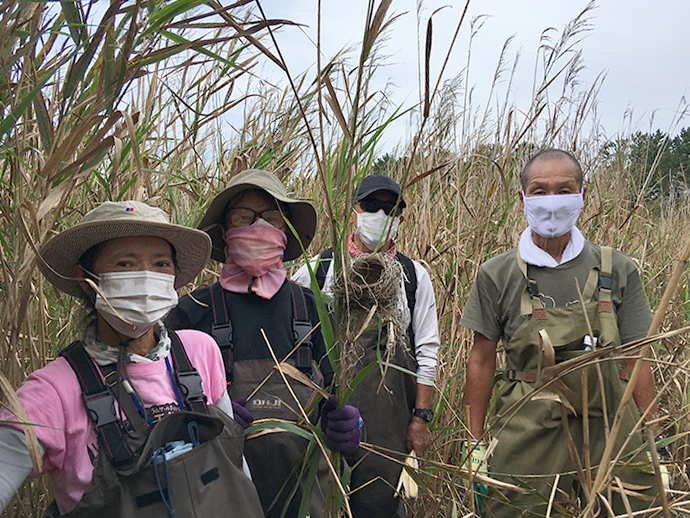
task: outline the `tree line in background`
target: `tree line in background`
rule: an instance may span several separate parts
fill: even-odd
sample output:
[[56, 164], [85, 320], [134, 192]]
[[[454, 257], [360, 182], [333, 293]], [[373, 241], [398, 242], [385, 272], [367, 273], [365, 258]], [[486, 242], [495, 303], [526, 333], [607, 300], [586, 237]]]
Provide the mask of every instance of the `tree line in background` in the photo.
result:
[[637, 132], [627, 137], [621, 137], [606, 144], [600, 153], [606, 165], [614, 165], [629, 172], [631, 180], [632, 196], [641, 197], [648, 201], [657, 200], [672, 202], [687, 201], [690, 197], [690, 128], [682, 128], [676, 137], [671, 137], [668, 133], [657, 130], [652, 133]]

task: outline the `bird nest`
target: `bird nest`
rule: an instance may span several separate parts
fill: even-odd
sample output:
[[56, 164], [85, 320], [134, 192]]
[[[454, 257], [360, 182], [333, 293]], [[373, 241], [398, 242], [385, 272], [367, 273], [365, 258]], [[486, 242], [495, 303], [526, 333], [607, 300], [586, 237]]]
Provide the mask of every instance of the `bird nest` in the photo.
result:
[[372, 341], [385, 340], [384, 358], [387, 363], [399, 351], [408, 352], [407, 341], [407, 322], [402, 313], [402, 299], [403, 295], [401, 279], [402, 267], [398, 261], [386, 254], [364, 254], [352, 260], [349, 266], [345, 267], [342, 275], [336, 275], [333, 282], [332, 290], [334, 302], [341, 307], [344, 318], [341, 323], [348, 344], [343, 359], [346, 366], [353, 366], [364, 356], [366, 348], [371, 346]]

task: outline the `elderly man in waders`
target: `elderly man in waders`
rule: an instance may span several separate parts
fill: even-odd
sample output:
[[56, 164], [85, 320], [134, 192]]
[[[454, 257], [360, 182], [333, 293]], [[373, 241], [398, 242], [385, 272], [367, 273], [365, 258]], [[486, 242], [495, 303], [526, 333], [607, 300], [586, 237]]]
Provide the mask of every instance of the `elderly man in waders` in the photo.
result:
[[[544, 516], [549, 498], [553, 498], [553, 512], [586, 506], [586, 483], [577, 477], [577, 465], [568, 450], [568, 435], [572, 436], [581, 466], [592, 465], [595, 478], [608, 437], [608, 433], [635, 361], [605, 356], [600, 363], [603, 388], [595, 367], [585, 367], [562, 377], [562, 391], [572, 406], [564, 410], [554, 393], [546, 389], [517, 409], [513, 405], [532, 392], [537, 382], [540, 348], [544, 353], [542, 367], [549, 366], [549, 351], [556, 363], [576, 357], [597, 347], [614, 346], [645, 337], [653, 319], [638, 271], [631, 259], [619, 251], [586, 241], [575, 225], [584, 203], [583, 173], [577, 160], [567, 152], [551, 148], [534, 156], [525, 167], [521, 179], [521, 202], [529, 227], [523, 232], [518, 246], [486, 262], [480, 268], [460, 323], [475, 332], [467, 369], [465, 405], [469, 407], [470, 432], [476, 449], [473, 458], [480, 458], [485, 447], [484, 425], [496, 370], [497, 343], [501, 341], [505, 351], [505, 371], [500, 379], [491, 431], [498, 442], [489, 463], [489, 475], [513, 483], [517, 481], [528, 490], [527, 494], [506, 493], [506, 500], [490, 493], [483, 499], [482, 511], [485, 516]], [[617, 514], [626, 512], [618, 481], [623, 484], [630, 507], [635, 511], [657, 505], [659, 492], [640, 431], [635, 426], [641, 414], [631, 401], [625, 409], [621, 429], [615, 440], [614, 454], [624, 450], [612, 473], [611, 492], [605, 495]], [[645, 361], [634, 392], [635, 405], [644, 411], [651, 406], [649, 417], [656, 414], [654, 381], [649, 363]], [[599, 501], [594, 514], [608, 512]], [[585, 312], [593, 330], [593, 341], [589, 334]], [[539, 340], [544, 329], [550, 340]], [[582, 304], [574, 278], [582, 289]], [[588, 437], [589, 451], [583, 446]], [[584, 386], [588, 397], [583, 399]]]
[[[172, 328], [190, 328], [207, 332], [215, 338], [224, 360], [229, 391], [236, 414], [248, 428], [254, 418], [300, 421], [302, 417], [292, 394], [295, 394], [305, 410], [314, 389], [292, 379], [290, 392], [275, 366], [273, 356], [292, 365], [319, 385], [327, 388], [333, 377], [320, 328], [315, 299], [311, 291], [288, 280], [282, 260], [293, 260], [301, 255], [301, 246], [307, 248], [312, 240], [316, 225], [316, 211], [309, 202], [290, 198], [280, 180], [268, 171], [247, 169], [231, 178], [225, 189], [214, 197], [198, 226], [210, 236], [213, 246], [211, 258], [223, 263], [218, 282], [185, 295], [165, 321]], [[296, 434], [276, 431], [247, 439], [245, 454], [266, 516], [278, 518], [285, 512], [288, 518], [297, 516], [309, 481], [308, 468], [303, 461], [310, 441]], [[359, 444], [361, 421], [357, 409], [349, 405], [337, 409], [334, 395], [321, 407], [321, 425], [329, 447], [346, 452], [354, 450]], [[327, 481], [327, 467], [323, 458], [311, 491], [310, 517], [322, 517]], [[315, 411], [310, 417], [315, 421], [320, 415]]]
[[[410, 344], [410, 348], [396, 348], [391, 362], [411, 372], [416, 372], [416, 376], [387, 368], [384, 382], [387, 389], [381, 389], [381, 369], [373, 368], [356, 388], [349, 402], [359, 409], [365, 424], [363, 439], [372, 444], [403, 453], [413, 451], [419, 457], [424, 455], [430, 443], [431, 436], [428, 426], [433, 419], [432, 400], [439, 340], [435, 298], [429, 274], [419, 262], [410, 259], [396, 250], [396, 239], [398, 228], [403, 219], [402, 212], [406, 204], [398, 184], [385, 175], [372, 175], [364, 178], [354, 191], [352, 220], [355, 230], [349, 237], [348, 254], [352, 258], [376, 252], [395, 258], [401, 264], [400, 289], [402, 312], [406, 319]], [[406, 516], [405, 511], [395, 490], [401, 473], [401, 465], [358, 448], [347, 460], [353, 466], [350, 504], [355, 518]], [[334, 272], [331, 248], [312, 258], [313, 266], [320, 259], [316, 271], [316, 282], [325, 294], [331, 295]], [[368, 348], [365, 356], [360, 363], [364, 366], [377, 361], [376, 347], [386, 343], [385, 332], [379, 338], [378, 331], [372, 331], [371, 335], [373, 346]], [[293, 276], [293, 280], [303, 286], [310, 286], [311, 279], [306, 264]]]

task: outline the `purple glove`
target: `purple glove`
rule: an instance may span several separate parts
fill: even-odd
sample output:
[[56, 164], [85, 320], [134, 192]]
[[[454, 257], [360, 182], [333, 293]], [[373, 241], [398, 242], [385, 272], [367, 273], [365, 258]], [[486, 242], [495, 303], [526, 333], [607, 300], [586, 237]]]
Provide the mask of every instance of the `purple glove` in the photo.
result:
[[235, 421], [245, 430], [250, 427], [254, 420], [254, 417], [249, 410], [246, 409], [247, 401], [245, 397], [240, 399], [234, 400], [231, 401]]
[[321, 428], [325, 435], [327, 444], [331, 449], [339, 451], [343, 453], [352, 453], [358, 447], [361, 437], [362, 422], [359, 411], [355, 406], [347, 405], [341, 408], [337, 408], [337, 399], [335, 395], [331, 395], [321, 409]]

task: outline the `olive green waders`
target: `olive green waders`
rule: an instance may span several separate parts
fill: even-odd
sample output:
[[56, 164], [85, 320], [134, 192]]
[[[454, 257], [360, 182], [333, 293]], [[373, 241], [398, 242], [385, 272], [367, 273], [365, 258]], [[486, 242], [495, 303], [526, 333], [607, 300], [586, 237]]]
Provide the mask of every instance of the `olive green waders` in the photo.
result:
[[[586, 504], [583, 487], [588, 482], [579, 480], [575, 463], [570, 454], [562, 416], [567, 415], [567, 425], [582, 466], [587, 466], [584, 447], [586, 437], [583, 422], [583, 370], [587, 380], [587, 403], [591, 480], [595, 479], [607, 440], [607, 434], [627, 382], [620, 378], [626, 361], [605, 356], [599, 364], [602, 372], [604, 400], [595, 365], [589, 365], [560, 378], [569, 390], [564, 392], [578, 415], [569, 410], [562, 412], [562, 405], [551, 391], [544, 389], [535, 397], [530, 395], [535, 387], [540, 349], [539, 331], [546, 330], [553, 346], [556, 363], [583, 355], [588, 348], [588, 330], [582, 304], [543, 309], [535, 282], [528, 277], [528, 268], [518, 255], [518, 264], [526, 279], [526, 288], [521, 301], [521, 314], [527, 318], [513, 336], [506, 348], [506, 370], [497, 395], [496, 414], [491, 430], [498, 442], [489, 464], [489, 476], [527, 488], [528, 494], [505, 492], [506, 501], [491, 488], [484, 500], [483, 515], [493, 517], [544, 516], [550, 496], [554, 494], [552, 516], [562, 515], [561, 510], [583, 508]], [[640, 415], [631, 401], [626, 407], [621, 428], [615, 442], [613, 458], [623, 447], [624, 451], [613, 471], [613, 477], [618, 477], [628, 489], [634, 488], [636, 494], [626, 493], [633, 510], [648, 508], [658, 493], [652, 469], [640, 433], [633, 430]], [[602, 247], [602, 263], [600, 273], [596, 267], [590, 273], [583, 292], [586, 311], [599, 347], [620, 344], [615, 309], [611, 301], [611, 249]], [[626, 510], [614, 481], [603, 494], [617, 514]], [[559, 475], [557, 489], [554, 493], [555, 474]], [[526, 404], [513, 406], [527, 396]], [[599, 289], [598, 301], [593, 297]], [[604, 517], [607, 511], [599, 506]]]

